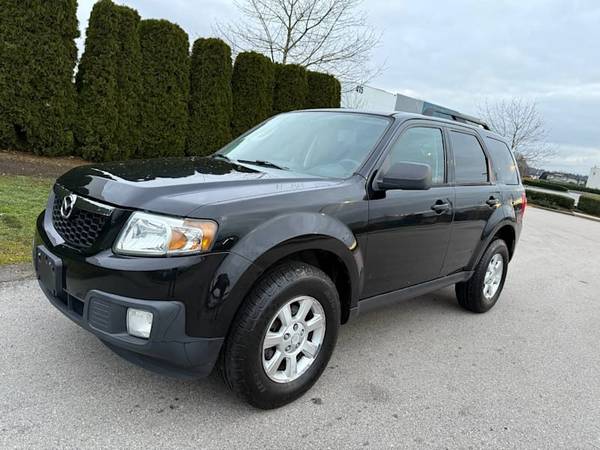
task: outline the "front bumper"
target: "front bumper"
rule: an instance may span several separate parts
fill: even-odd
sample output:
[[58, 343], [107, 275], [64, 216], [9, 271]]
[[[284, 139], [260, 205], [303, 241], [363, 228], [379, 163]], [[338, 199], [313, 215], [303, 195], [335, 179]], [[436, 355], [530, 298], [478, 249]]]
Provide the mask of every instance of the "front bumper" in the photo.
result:
[[[230, 301], [231, 286], [229, 280], [233, 278], [235, 271], [244, 272], [251, 264], [233, 254], [219, 253], [167, 258], [152, 258], [126, 257], [115, 255], [108, 247], [91, 254], [83, 254], [65, 244], [53, 227], [49, 209], [38, 217], [33, 251], [34, 265], [43, 291], [53, 305], [81, 327], [93, 333], [118, 354], [139, 365], [164, 374], [188, 377], [201, 377], [209, 374], [213, 369], [232, 318], [238, 303]], [[129, 306], [154, 312], [154, 319], [150, 338], [146, 340], [128, 335], [126, 331], [126, 311]], [[55, 273], [40, 266], [40, 253], [60, 266]], [[224, 260], [232, 263], [233, 271], [223, 267]]]
[[[83, 299], [70, 294], [62, 283], [63, 275], [62, 261], [41, 245], [36, 247], [35, 267], [41, 289], [53, 305], [74, 322], [98, 337], [109, 347], [127, 360], [159, 373], [181, 377], [200, 377], [208, 375], [216, 363], [224, 338], [205, 338], [188, 336], [185, 331], [185, 307], [183, 302], [147, 300], [126, 297], [97, 290], [89, 290]], [[128, 335], [126, 328], [126, 313], [129, 306], [152, 312], [154, 317], [149, 340]], [[48, 264], [48, 258], [55, 259], [56, 264], [52, 266], [52, 274], [56, 273], [57, 283], [50, 288], [41, 268], [42, 264]]]

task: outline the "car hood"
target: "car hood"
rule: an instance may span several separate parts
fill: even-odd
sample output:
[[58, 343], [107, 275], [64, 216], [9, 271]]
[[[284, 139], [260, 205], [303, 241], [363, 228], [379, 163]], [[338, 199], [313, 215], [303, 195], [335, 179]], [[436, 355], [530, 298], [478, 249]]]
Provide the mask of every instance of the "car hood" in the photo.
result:
[[167, 158], [147, 160], [137, 160], [81, 166], [67, 172], [57, 180], [58, 184], [77, 194], [120, 207], [139, 209], [181, 216], [187, 216], [201, 206], [217, 203], [260, 196], [281, 195], [291, 191], [308, 190], [339, 183], [339, 180], [326, 179], [288, 171], [244, 165], [217, 159], [201, 157]]

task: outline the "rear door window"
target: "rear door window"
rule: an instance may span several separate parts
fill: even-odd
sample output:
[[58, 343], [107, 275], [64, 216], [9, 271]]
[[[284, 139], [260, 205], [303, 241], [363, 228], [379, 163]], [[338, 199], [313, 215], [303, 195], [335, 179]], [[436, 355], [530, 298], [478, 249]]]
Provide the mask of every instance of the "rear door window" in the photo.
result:
[[486, 138], [486, 144], [491, 157], [496, 180], [500, 183], [511, 185], [519, 185], [519, 180], [517, 172], [518, 170], [511, 151], [505, 143], [496, 139], [490, 138]]
[[477, 138], [473, 135], [455, 131], [450, 131], [450, 137], [455, 163], [455, 182], [458, 184], [483, 184], [489, 181], [487, 160], [484, 152]]

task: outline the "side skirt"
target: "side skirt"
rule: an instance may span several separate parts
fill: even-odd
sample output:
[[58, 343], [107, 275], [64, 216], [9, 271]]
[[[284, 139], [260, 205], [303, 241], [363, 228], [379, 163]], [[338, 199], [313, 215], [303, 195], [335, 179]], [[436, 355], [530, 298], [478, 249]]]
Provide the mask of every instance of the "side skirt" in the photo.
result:
[[427, 282], [405, 288], [387, 293], [374, 296], [359, 301], [355, 312], [353, 311], [351, 315], [354, 316], [376, 309], [390, 305], [405, 300], [424, 295], [429, 293], [452, 285], [461, 282], [467, 281], [472, 275], [473, 271], [463, 271]]

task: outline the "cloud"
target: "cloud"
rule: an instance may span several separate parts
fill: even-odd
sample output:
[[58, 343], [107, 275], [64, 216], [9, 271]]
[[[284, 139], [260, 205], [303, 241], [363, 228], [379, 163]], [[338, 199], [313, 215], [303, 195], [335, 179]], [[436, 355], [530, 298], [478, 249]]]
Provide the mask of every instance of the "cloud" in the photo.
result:
[[600, 167], [600, 152], [597, 147], [585, 147], [562, 144], [555, 144], [556, 154], [553, 158], [549, 158], [540, 165], [548, 170], [555, 171], [566, 171], [572, 173], [576, 173], [584, 175], [588, 175], [591, 168], [595, 166]]
[[414, 96], [473, 114], [484, 99], [493, 100], [513, 96], [535, 100], [546, 124], [549, 141], [555, 145], [560, 157], [547, 162], [549, 168], [569, 170], [587, 174], [592, 164], [600, 165], [600, 60], [596, 57], [600, 52], [600, 2], [593, 0], [566, 3], [560, 0], [498, 1], [469, 0], [446, 2], [431, 0], [390, 2], [383, 0], [369, 0], [369, 10], [374, 25], [385, 24], [384, 43], [375, 55], [380, 61], [387, 57], [388, 70], [370, 83], [388, 90]]

